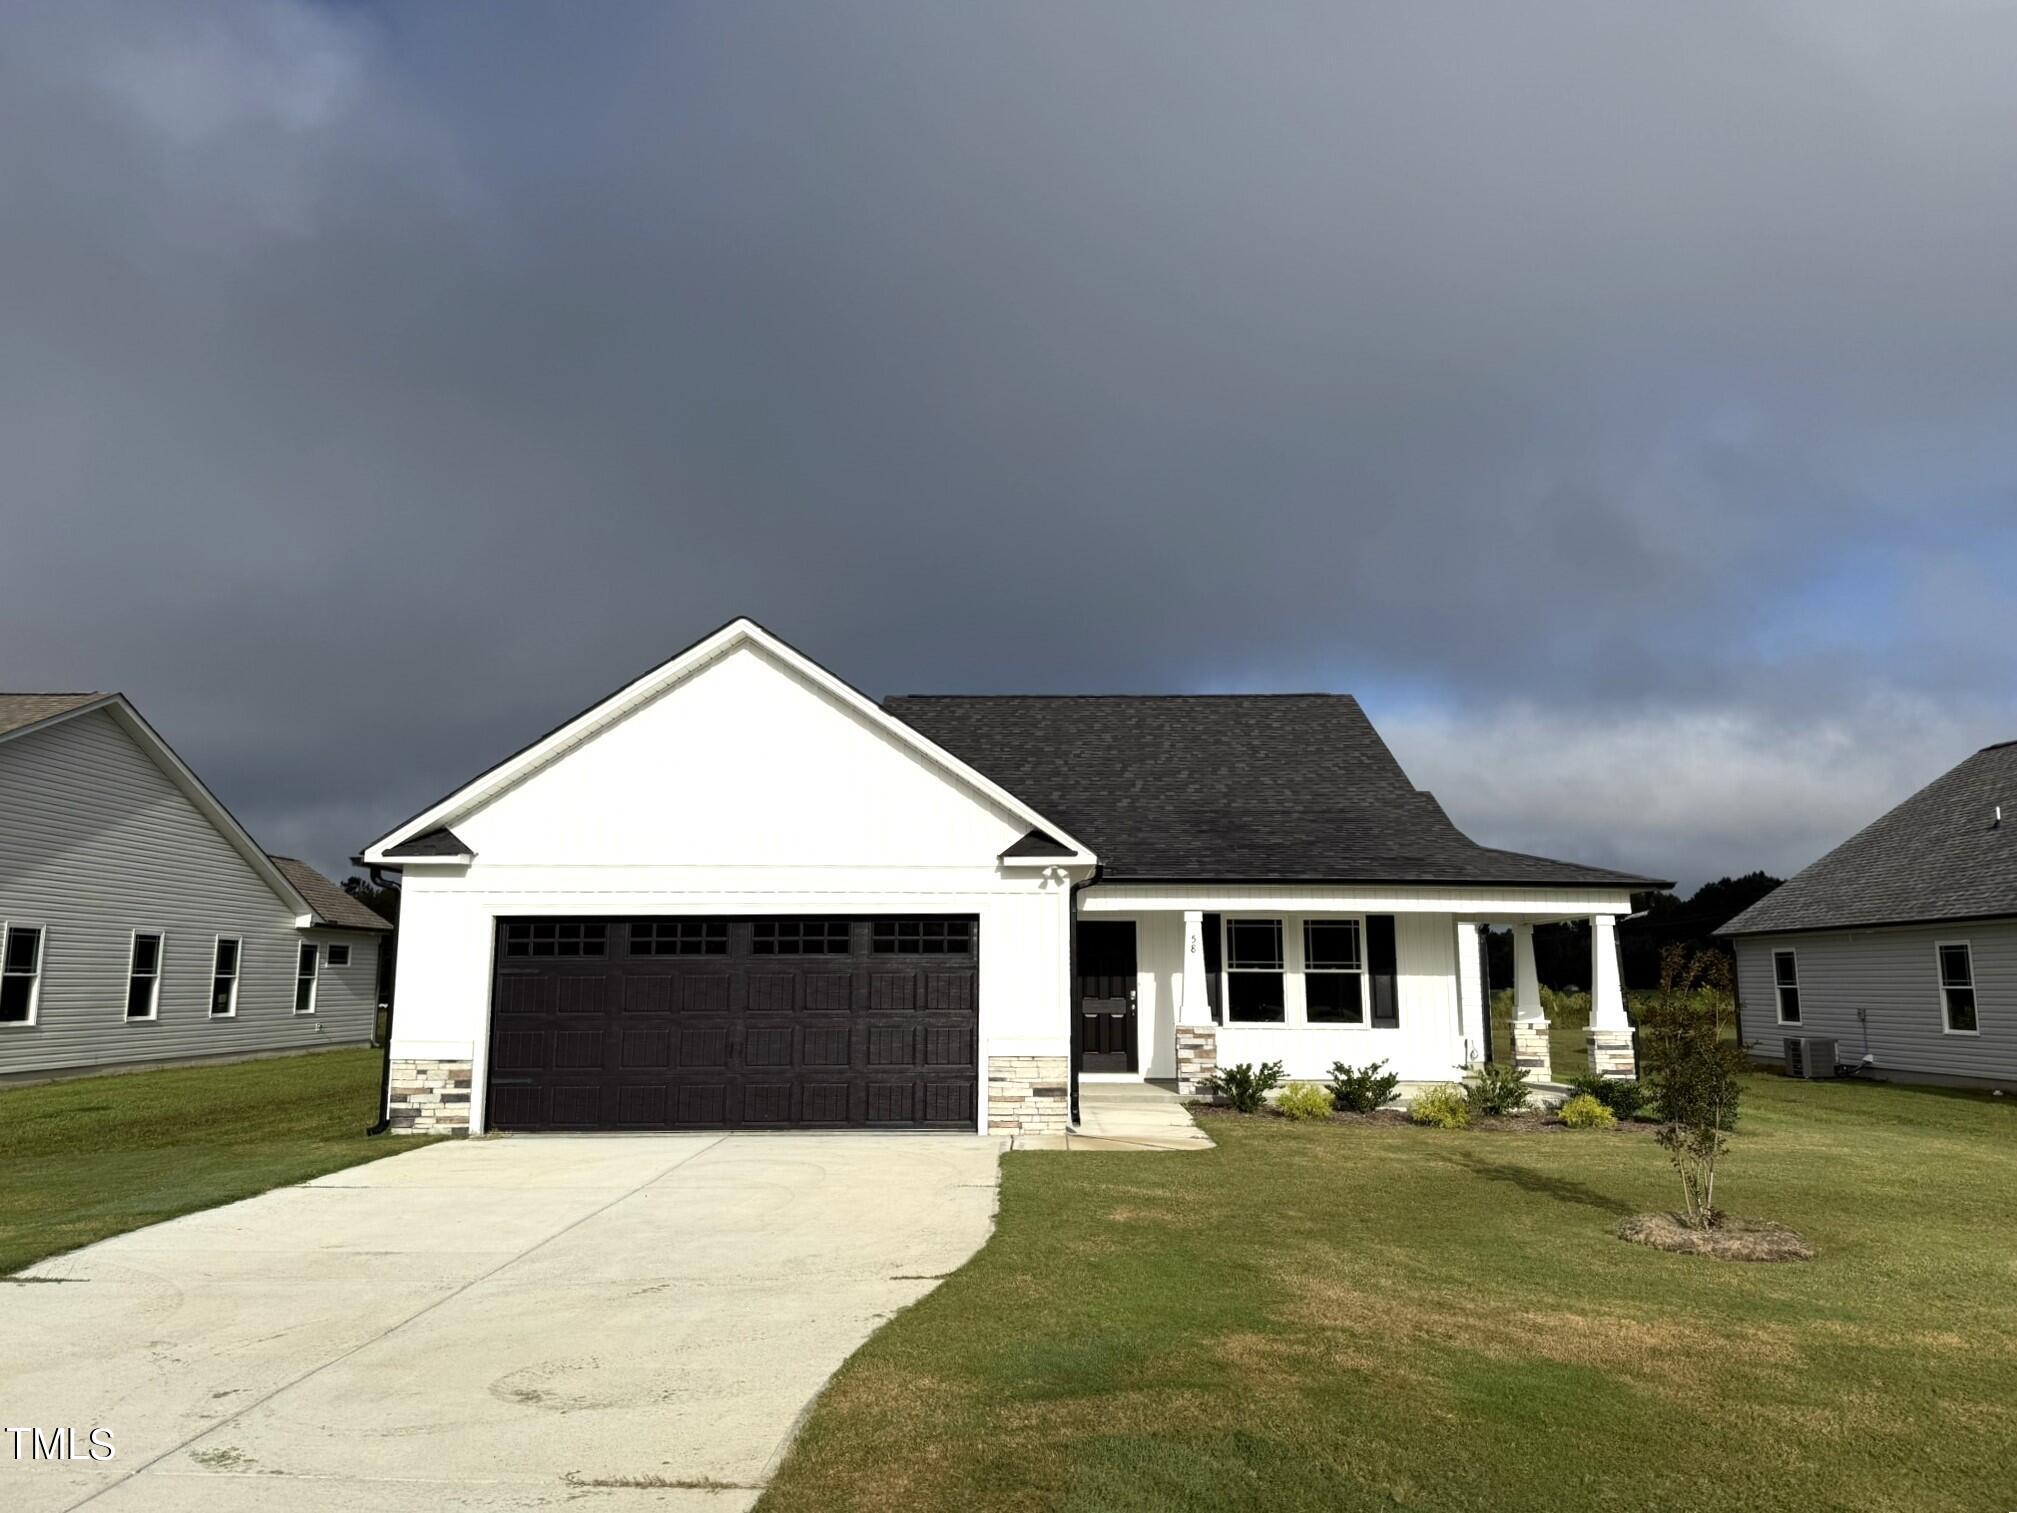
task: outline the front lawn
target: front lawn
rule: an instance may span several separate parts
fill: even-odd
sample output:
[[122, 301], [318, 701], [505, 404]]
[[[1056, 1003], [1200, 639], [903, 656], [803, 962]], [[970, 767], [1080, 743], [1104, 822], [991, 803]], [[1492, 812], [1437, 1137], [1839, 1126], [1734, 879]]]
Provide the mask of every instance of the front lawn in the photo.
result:
[[382, 1052], [361, 1048], [219, 1065], [100, 1076], [0, 1090], [0, 1276], [11, 1273], [42, 1258], [174, 1216], [238, 1199], [427, 1143], [411, 1137], [366, 1139], [379, 1103]]
[[1391, 1127], [1222, 1119], [1208, 1126], [1222, 1148], [1206, 1154], [1016, 1153], [1005, 1158], [999, 1232], [976, 1259], [878, 1334], [835, 1377], [761, 1505], [764, 1509], [1392, 1509], [1864, 1509], [2017, 1508], [2017, 1107], [1973, 1094], [1750, 1077], [1744, 1125], [1718, 1190], [1736, 1212], [1788, 1221], [1821, 1247], [1814, 1263], [1744, 1267], [1619, 1243], [1608, 1231], [1623, 1214], [1676, 1206], [1677, 1187], [1650, 1137], [1450, 1133]]

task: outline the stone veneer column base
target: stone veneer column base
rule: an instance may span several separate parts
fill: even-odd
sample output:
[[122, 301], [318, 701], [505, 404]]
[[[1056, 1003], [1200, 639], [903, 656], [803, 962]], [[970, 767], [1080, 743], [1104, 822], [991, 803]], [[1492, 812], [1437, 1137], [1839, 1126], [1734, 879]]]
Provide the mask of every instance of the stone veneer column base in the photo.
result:
[[1553, 1081], [1549, 1037], [1549, 1023], [1545, 1020], [1514, 1019], [1512, 1026], [1514, 1059], [1517, 1066], [1527, 1071], [1531, 1081], [1548, 1082]]
[[1633, 1035], [1630, 1029], [1588, 1029], [1586, 1033], [1586, 1045], [1591, 1073], [1597, 1077], [1619, 1080], [1636, 1080], [1636, 1066]]
[[1065, 1135], [1069, 1121], [1069, 1066], [1067, 1057], [1023, 1056], [995, 1056], [987, 1059], [989, 1132], [1013, 1135]]
[[1187, 1025], [1179, 1024], [1175, 1031], [1177, 1092], [1182, 1096], [1192, 1096], [1204, 1091], [1204, 1085], [1216, 1077], [1216, 1027], [1212, 1025]]
[[465, 1132], [469, 1129], [472, 1065], [468, 1060], [394, 1059], [391, 1068], [389, 1108], [391, 1130], [396, 1133], [436, 1133]]

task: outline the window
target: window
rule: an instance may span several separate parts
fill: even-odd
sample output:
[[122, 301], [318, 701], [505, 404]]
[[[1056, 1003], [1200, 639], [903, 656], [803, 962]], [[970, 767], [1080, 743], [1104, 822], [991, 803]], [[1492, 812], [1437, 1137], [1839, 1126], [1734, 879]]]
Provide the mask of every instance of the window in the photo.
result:
[[33, 1024], [39, 996], [39, 981], [42, 953], [43, 929], [39, 926], [17, 924], [6, 927], [4, 947], [0, 947], [0, 1023]]
[[630, 954], [636, 956], [725, 955], [728, 950], [728, 925], [726, 920], [700, 919], [641, 919], [632, 921], [630, 927]]
[[349, 966], [351, 958], [351, 946], [347, 943], [330, 943], [327, 947], [327, 964], [332, 968]]
[[1972, 970], [1972, 953], [1969, 943], [1940, 943], [1936, 946], [1945, 1030], [1948, 1034], [1979, 1034]]
[[874, 921], [872, 929], [872, 950], [879, 954], [971, 954], [973, 947], [973, 922], [969, 920], [936, 918], [905, 918]]
[[1773, 965], [1779, 1024], [1794, 1025], [1802, 1023], [1795, 951], [1789, 949], [1773, 951]]
[[1303, 925], [1307, 1022], [1314, 1024], [1362, 1024], [1364, 1020], [1364, 977], [1359, 924], [1357, 920], [1306, 920]]
[[131, 1020], [149, 1020], [157, 1018], [163, 936], [158, 932], [136, 931], [132, 939], [126, 1005], [126, 1019]]
[[303, 942], [299, 948], [294, 1007], [295, 1014], [308, 1014], [314, 1011], [319, 962], [319, 946], [311, 942]]
[[1285, 1021], [1283, 929], [1281, 920], [1234, 919], [1227, 922], [1228, 1022], [1281, 1023]]
[[845, 955], [849, 948], [849, 922], [843, 919], [801, 918], [754, 920], [752, 928], [752, 952], [761, 955]]
[[235, 1015], [241, 944], [238, 938], [218, 937], [214, 954], [210, 1014], [214, 1017], [230, 1017]]
[[603, 957], [606, 953], [607, 929], [605, 921], [563, 920], [537, 920], [510, 923], [506, 927], [505, 954], [509, 957]]

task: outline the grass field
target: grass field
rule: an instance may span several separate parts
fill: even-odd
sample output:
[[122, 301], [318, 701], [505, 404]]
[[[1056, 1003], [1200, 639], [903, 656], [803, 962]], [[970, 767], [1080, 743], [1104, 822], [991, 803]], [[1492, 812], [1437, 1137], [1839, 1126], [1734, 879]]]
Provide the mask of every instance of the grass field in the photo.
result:
[[155, 1222], [424, 1144], [412, 1137], [367, 1139], [362, 1132], [377, 1118], [382, 1053], [361, 1048], [211, 1066], [109, 1075], [0, 1090], [0, 1275], [9, 1274], [41, 1258]]
[[1613, 1509], [1765, 1510], [2017, 1508], [2017, 1106], [1973, 1096], [1861, 1084], [1809, 1084], [1751, 1077], [1744, 1124], [1718, 1190], [1735, 1212], [1791, 1222], [1821, 1247], [1814, 1264], [1747, 1267], [1649, 1251], [1611, 1238], [1617, 1218], [1677, 1201], [1666, 1159], [1645, 1132], [1534, 1135], [1219, 1119], [1209, 1126], [1222, 1148], [1208, 1154], [1014, 1154], [1006, 1157], [998, 1234], [974, 1261], [876, 1335], [833, 1381], [761, 1506], [770, 1513], [844, 1509]]

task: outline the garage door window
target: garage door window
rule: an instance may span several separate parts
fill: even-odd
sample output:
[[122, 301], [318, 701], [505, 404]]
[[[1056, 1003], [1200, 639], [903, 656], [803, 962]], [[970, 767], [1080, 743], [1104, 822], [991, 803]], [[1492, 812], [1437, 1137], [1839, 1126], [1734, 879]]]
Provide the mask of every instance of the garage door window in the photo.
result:
[[970, 955], [973, 949], [973, 922], [968, 920], [929, 918], [876, 920], [872, 929], [872, 950], [878, 954], [915, 954]]
[[752, 926], [752, 953], [758, 955], [845, 955], [849, 948], [849, 924], [845, 919], [786, 918], [755, 920]]
[[724, 920], [684, 919], [633, 920], [630, 927], [630, 953], [635, 956], [727, 955], [728, 950], [728, 923]]
[[606, 923], [601, 921], [554, 920], [516, 922], [507, 926], [505, 952], [508, 957], [600, 957], [606, 955]]

